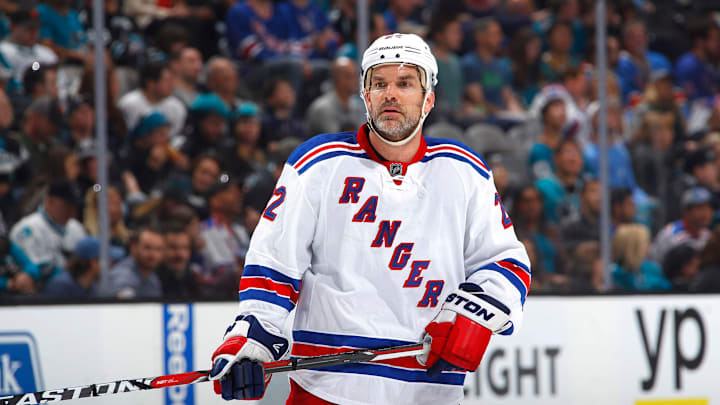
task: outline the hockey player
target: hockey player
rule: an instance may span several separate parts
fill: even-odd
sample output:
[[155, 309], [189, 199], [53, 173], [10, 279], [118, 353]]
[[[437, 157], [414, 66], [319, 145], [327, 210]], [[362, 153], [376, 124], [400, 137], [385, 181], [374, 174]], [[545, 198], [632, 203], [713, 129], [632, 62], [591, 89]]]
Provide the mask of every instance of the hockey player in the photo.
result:
[[290, 372], [291, 393], [286, 404], [457, 404], [462, 400], [465, 371], [477, 369], [492, 334], [510, 335], [519, 328], [530, 281], [529, 260], [496, 191], [491, 171], [481, 157], [459, 142], [424, 137], [421, 133], [423, 121], [434, 106], [437, 64], [427, 44], [417, 35], [395, 34], [379, 38], [363, 53], [361, 94], [366, 105], [367, 123], [356, 132], [319, 135], [298, 147], [289, 159], [251, 240], [239, 289], [239, 314], [212, 357], [215, 391], [226, 399], [252, 399], [261, 397], [269, 380], [259, 363], [281, 359], [290, 350], [290, 337], [284, 334], [283, 325], [292, 310], [296, 309], [290, 356], [302, 357], [334, 353], [360, 348], [378, 348], [424, 341], [426, 350], [423, 356]]

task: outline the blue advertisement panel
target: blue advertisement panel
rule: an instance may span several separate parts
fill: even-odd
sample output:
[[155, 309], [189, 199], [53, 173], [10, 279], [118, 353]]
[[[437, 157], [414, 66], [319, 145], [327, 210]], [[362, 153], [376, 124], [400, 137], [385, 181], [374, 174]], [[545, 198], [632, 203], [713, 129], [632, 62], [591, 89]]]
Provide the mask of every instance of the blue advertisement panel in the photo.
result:
[[[193, 358], [193, 347], [192, 304], [164, 304], [164, 370], [166, 374], [174, 374], [194, 371]], [[185, 385], [166, 388], [165, 401], [166, 405], [194, 405], [194, 390], [192, 385]]]
[[37, 346], [35, 340], [31, 334], [26, 332], [0, 332], [0, 395], [4, 395], [19, 394], [25, 392], [33, 392], [43, 389], [42, 375], [40, 368]]

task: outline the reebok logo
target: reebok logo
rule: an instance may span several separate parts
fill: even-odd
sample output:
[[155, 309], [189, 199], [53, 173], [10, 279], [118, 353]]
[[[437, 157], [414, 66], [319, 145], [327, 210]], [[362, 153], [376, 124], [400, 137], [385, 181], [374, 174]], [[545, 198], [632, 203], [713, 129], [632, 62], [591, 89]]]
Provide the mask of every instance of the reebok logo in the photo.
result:
[[[169, 374], [176, 374], [185, 373], [193, 369], [193, 341], [192, 324], [193, 317], [192, 304], [164, 304], [164, 320], [165, 372]], [[165, 405], [194, 405], [193, 387], [189, 385], [182, 385], [178, 386], [172, 386], [165, 390]], [[173, 384], [173, 377], [155, 382], [160, 386]]]

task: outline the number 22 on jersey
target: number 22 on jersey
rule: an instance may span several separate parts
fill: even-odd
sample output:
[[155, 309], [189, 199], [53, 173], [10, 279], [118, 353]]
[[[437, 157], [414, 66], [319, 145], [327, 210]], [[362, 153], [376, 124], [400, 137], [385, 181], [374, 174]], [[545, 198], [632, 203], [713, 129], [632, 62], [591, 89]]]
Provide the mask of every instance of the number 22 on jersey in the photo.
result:
[[273, 222], [278, 214], [274, 211], [284, 202], [286, 194], [286, 188], [283, 186], [279, 186], [273, 191], [273, 196], [278, 198], [270, 199], [272, 200], [263, 213], [263, 217]]

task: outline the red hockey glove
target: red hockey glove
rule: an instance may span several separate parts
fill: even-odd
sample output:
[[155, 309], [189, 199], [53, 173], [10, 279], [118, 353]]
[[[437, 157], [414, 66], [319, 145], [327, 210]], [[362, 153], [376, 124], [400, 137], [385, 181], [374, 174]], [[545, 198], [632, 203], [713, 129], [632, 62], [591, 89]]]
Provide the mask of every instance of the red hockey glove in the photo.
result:
[[472, 371], [477, 369], [488, 345], [492, 334], [505, 326], [509, 320], [510, 310], [500, 302], [485, 294], [479, 286], [469, 283], [462, 283], [460, 288], [448, 296], [439, 313], [425, 328], [426, 334], [423, 340], [425, 351], [418, 360], [427, 366], [429, 375], [438, 375], [442, 370], [461, 369]]
[[289, 346], [287, 340], [266, 331], [254, 316], [238, 316], [234, 324], [229, 327], [225, 334], [224, 341], [215, 351], [212, 356], [213, 365], [209, 379], [214, 382], [214, 391], [226, 400], [241, 399], [258, 399], [262, 397], [266, 388], [271, 376], [265, 374], [261, 363], [279, 360], [287, 351]]

